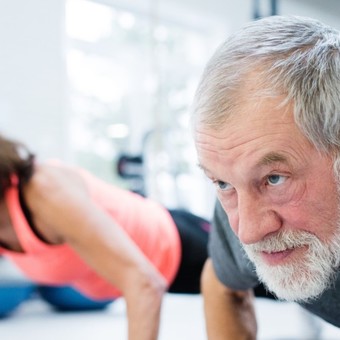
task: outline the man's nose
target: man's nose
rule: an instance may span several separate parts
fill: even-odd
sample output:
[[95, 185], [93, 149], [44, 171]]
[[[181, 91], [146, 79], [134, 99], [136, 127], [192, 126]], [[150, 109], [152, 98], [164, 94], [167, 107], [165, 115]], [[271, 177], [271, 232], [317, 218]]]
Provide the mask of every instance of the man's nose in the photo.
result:
[[244, 194], [238, 196], [238, 203], [237, 210], [234, 217], [230, 222], [235, 233], [243, 244], [250, 244], [258, 242], [268, 235], [276, 232], [280, 229], [282, 224], [281, 219], [271, 205], [258, 195]]

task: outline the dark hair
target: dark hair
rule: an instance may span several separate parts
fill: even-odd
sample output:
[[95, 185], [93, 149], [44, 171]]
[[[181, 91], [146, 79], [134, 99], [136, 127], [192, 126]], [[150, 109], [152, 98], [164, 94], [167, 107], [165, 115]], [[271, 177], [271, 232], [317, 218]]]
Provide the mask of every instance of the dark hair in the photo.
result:
[[12, 185], [12, 176], [15, 175], [18, 177], [20, 183], [24, 183], [28, 181], [32, 175], [33, 171], [34, 165], [33, 166], [35, 156], [30, 151], [23, 143], [5, 138], [4, 136], [0, 134], [0, 199], [4, 196], [5, 191]]

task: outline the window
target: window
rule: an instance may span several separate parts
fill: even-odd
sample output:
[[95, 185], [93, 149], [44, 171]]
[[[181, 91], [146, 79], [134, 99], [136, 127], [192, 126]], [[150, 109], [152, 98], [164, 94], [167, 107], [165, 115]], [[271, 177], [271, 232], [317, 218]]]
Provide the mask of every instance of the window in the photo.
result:
[[[149, 11], [133, 8], [124, 8], [111, 0], [108, 5], [96, 1], [78, 0], [68, 0], [66, 8], [66, 30], [68, 38], [67, 65], [71, 96], [70, 100], [72, 113], [71, 121], [72, 141], [77, 163], [91, 170], [106, 179], [114, 182], [118, 180], [114, 170], [115, 159], [122, 153], [142, 154], [147, 162], [147, 194], [163, 201], [160, 191], [172, 182], [172, 186], [183, 174], [192, 172], [196, 162], [195, 152], [192, 148], [189, 127], [189, 113], [195, 89], [204, 65], [214, 48], [218, 39], [213, 30], [192, 25], [175, 15], [157, 16]], [[168, 173], [168, 180], [164, 180], [164, 173]], [[163, 176], [163, 180], [158, 181], [159, 176]]]

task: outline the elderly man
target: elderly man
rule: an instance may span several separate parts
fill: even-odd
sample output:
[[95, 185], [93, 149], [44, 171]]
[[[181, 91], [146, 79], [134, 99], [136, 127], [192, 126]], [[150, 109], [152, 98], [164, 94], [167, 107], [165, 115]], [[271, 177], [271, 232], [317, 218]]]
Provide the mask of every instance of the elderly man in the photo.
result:
[[280, 299], [297, 302], [309, 311], [340, 328], [340, 280], [339, 276], [340, 250], [339, 188], [340, 152], [340, 33], [336, 30], [310, 18], [274, 16], [250, 23], [230, 37], [214, 54], [204, 72], [196, 94], [193, 119], [195, 141], [200, 167], [216, 186], [218, 198], [209, 248], [210, 256], [205, 265], [202, 280], [208, 339], [256, 339], [257, 324], [252, 301], [252, 288], [261, 282]]

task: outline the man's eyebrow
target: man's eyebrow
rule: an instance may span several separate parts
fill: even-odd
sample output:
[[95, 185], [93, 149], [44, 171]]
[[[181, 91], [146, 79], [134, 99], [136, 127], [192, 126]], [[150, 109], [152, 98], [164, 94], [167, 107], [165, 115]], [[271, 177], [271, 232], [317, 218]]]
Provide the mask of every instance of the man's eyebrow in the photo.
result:
[[202, 165], [203, 164], [197, 163], [197, 167], [204, 172], [206, 172], [206, 168]]
[[198, 163], [197, 164], [198, 168], [202, 170], [207, 176], [210, 174], [209, 170], [205, 168], [202, 164]]
[[274, 163], [288, 163], [288, 158], [283, 155], [279, 153], [275, 152], [271, 152], [269, 153], [268, 153], [261, 158], [257, 164], [259, 166], [266, 166], [270, 165]]

